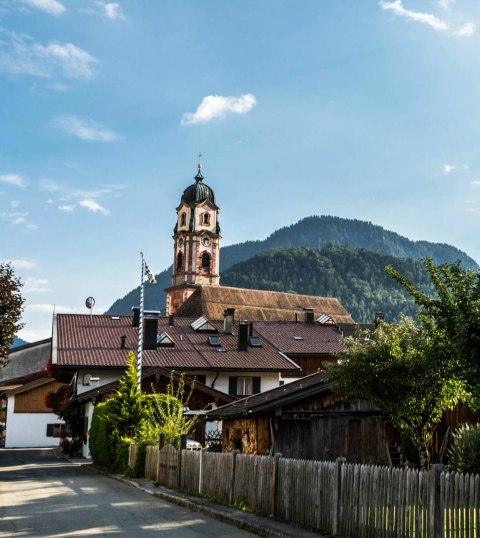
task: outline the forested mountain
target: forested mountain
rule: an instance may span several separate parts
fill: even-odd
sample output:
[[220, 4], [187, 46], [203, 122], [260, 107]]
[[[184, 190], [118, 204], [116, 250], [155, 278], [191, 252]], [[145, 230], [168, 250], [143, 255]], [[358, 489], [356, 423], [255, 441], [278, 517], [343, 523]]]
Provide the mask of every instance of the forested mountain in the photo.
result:
[[[259, 253], [275, 248], [299, 247], [303, 246], [320, 249], [328, 245], [335, 245], [374, 250], [386, 254], [414, 260], [420, 260], [425, 257], [430, 257], [437, 263], [451, 263], [460, 259], [464, 267], [478, 269], [476, 262], [461, 250], [447, 244], [422, 241], [413, 241], [369, 222], [329, 216], [312, 216], [301, 220], [295, 224], [278, 230], [262, 241], [250, 241], [221, 248], [220, 267], [222, 276], [221, 283], [226, 285], [228, 276], [226, 271], [235, 264], [246, 260]], [[157, 275], [157, 286], [146, 284], [145, 289], [145, 305], [147, 309], [161, 310], [165, 309], [165, 288], [171, 285], [172, 268], [170, 267]], [[131, 307], [139, 304], [139, 288], [137, 287], [123, 298], [116, 301], [106, 313], [110, 314], [131, 314]], [[371, 287], [375, 288], [375, 281], [371, 280]]]
[[364, 323], [373, 322], [375, 312], [384, 312], [387, 320], [398, 319], [401, 313], [413, 316], [416, 311], [412, 299], [383, 269], [388, 265], [392, 265], [423, 289], [427, 293], [433, 293], [433, 288], [421, 262], [392, 256], [365, 249], [356, 249], [331, 245], [320, 250], [307, 247], [301, 247], [286, 249], [274, 249], [257, 255], [232, 267], [223, 274], [222, 284], [228, 286], [289, 292], [293, 291], [302, 294], [337, 297], [356, 321]]
[[16, 336], [15, 335], [13, 343], [11, 344], [10, 349], [12, 349], [15, 347], [21, 346], [26, 344], [29, 343], [20, 338]]
[[426, 257], [432, 258], [435, 263], [452, 263], [460, 259], [464, 268], [478, 269], [477, 263], [465, 253], [453, 246], [442, 243], [434, 243], [426, 241], [413, 241], [396, 233], [383, 228], [370, 222], [331, 216], [311, 216], [303, 219], [294, 224], [277, 230], [264, 240], [258, 241], [250, 241], [222, 248], [221, 253], [221, 261], [226, 269], [234, 264], [247, 259], [259, 252], [269, 250], [273, 248], [284, 248], [302, 246], [306, 246], [319, 249], [330, 244], [374, 250], [399, 257], [420, 260]]

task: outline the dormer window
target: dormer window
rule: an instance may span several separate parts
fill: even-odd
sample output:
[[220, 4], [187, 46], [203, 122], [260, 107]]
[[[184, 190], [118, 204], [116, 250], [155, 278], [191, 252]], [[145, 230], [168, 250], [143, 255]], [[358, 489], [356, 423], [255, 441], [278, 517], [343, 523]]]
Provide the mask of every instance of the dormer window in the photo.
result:
[[180, 226], [186, 226], [186, 213], [184, 212], [182, 212], [180, 218]]
[[210, 215], [208, 212], [204, 212], [202, 216], [202, 224], [208, 226], [210, 225]]
[[201, 264], [202, 269], [210, 269], [211, 259], [210, 254], [207, 252], [202, 253]]

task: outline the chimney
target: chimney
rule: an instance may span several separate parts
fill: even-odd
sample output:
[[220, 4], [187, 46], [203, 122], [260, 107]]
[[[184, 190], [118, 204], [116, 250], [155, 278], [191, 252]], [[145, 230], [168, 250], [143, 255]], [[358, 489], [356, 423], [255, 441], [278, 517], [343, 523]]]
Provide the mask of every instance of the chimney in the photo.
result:
[[379, 326], [385, 319], [384, 313], [380, 312], [376, 312], [375, 315], [374, 321], [375, 325], [375, 328], [378, 328]]
[[305, 307], [304, 309], [305, 313], [305, 323], [309, 324], [313, 324], [314, 322], [314, 309], [309, 307]]
[[140, 319], [140, 307], [132, 307], [133, 314], [132, 327], [136, 327], [137, 328], [139, 327]]
[[248, 322], [243, 321], [239, 323], [238, 330], [238, 351], [248, 351], [248, 336], [249, 326]]
[[143, 350], [155, 350], [157, 347], [157, 341], [158, 319], [156, 318], [144, 318], [144, 329]]
[[174, 315], [172, 314], [171, 313], [168, 317], [168, 325], [170, 326], [174, 326]]
[[121, 338], [121, 343], [120, 347], [121, 349], [125, 349], [126, 335], [122, 335]]
[[227, 308], [224, 312], [224, 333], [229, 334], [233, 334], [233, 330], [234, 318], [235, 309], [233, 308]]
[[250, 322], [249, 325], [249, 335], [250, 337], [253, 336], [253, 322]]

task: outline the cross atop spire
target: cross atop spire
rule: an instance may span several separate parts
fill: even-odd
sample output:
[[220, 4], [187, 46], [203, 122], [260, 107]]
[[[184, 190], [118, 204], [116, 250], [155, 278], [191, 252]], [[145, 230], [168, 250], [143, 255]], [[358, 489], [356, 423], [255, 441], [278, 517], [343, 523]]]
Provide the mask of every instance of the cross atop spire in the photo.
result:
[[195, 175], [195, 180], [198, 181], [202, 181], [204, 178], [202, 174], [201, 173], [202, 164], [201, 161], [202, 155], [203, 154], [199, 153], [198, 158], [198, 166], [197, 164], [198, 170], [196, 177]]

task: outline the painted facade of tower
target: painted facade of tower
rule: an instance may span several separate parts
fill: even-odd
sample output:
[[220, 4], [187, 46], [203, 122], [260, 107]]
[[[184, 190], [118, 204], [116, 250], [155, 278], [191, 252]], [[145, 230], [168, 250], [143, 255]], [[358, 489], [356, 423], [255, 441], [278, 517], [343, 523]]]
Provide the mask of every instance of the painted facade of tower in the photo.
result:
[[203, 182], [204, 177], [201, 173], [201, 164], [199, 164], [195, 182], [184, 190], [181, 199], [180, 204], [177, 208], [177, 220], [174, 230], [174, 252], [172, 282], [172, 286], [166, 290], [167, 295], [166, 310], [167, 315], [174, 314], [179, 307], [195, 290], [200, 285], [219, 285], [220, 278], [219, 273], [220, 228], [218, 220], [219, 207], [215, 204], [215, 196], [213, 190]]

